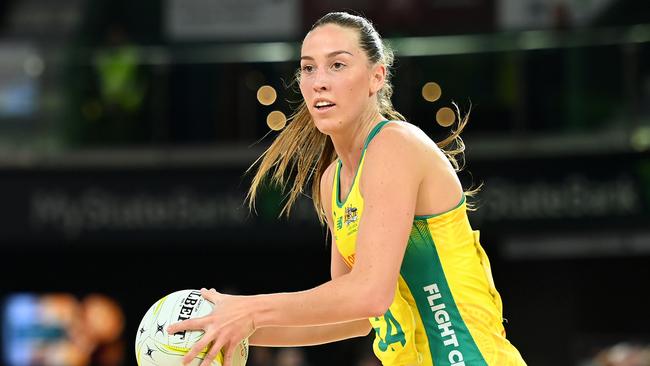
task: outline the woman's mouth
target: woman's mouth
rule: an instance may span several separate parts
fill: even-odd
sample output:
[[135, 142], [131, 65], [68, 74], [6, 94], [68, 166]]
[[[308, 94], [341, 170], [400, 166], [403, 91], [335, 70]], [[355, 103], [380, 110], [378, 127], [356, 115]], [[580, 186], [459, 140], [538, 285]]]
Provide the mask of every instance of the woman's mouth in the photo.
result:
[[328, 101], [317, 101], [314, 106], [317, 111], [323, 112], [327, 111], [333, 108], [336, 104], [332, 102]]

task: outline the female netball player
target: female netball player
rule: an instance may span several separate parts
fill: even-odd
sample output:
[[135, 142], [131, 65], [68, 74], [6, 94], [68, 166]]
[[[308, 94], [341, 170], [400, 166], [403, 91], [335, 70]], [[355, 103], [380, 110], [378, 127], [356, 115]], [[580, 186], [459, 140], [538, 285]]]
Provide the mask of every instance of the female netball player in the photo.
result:
[[[304, 102], [292, 116], [290, 123], [264, 154], [249, 192], [252, 205], [259, 184], [269, 175], [275, 183], [283, 183], [286, 176], [293, 176], [286, 213], [311, 178], [314, 204], [322, 221], [326, 222], [332, 234], [331, 280], [308, 291], [247, 296], [232, 296], [202, 289], [203, 296], [217, 304], [215, 311], [208, 316], [177, 323], [168, 328], [169, 333], [190, 329], [205, 330], [203, 338], [193, 346], [183, 361], [188, 362], [208, 347], [203, 366], [207, 366], [223, 347], [227, 366], [237, 343], [248, 337], [251, 345], [270, 346], [298, 346], [320, 344], [366, 335], [375, 329], [374, 352], [384, 365], [525, 365], [517, 349], [506, 339], [502, 321], [502, 303], [492, 279], [490, 265], [466, 214], [468, 192], [464, 192], [457, 176], [458, 166], [454, 155], [463, 151], [459, 135], [467, 120], [466, 116], [449, 138], [438, 144], [394, 110], [390, 99], [392, 92], [389, 80], [392, 55], [367, 19], [345, 13], [330, 13], [317, 21], [303, 40], [298, 79]], [[461, 147], [454, 152], [441, 149], [450, 146]]]

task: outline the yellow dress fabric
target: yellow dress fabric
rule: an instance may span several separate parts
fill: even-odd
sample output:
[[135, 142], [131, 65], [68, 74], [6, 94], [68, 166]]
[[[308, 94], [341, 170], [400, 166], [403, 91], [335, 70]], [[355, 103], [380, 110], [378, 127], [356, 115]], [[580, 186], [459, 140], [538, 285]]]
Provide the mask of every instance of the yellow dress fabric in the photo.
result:
[[[375, 330], [374, 352], [385, 366], [422, 365], [451, 365], [455, 366], [472, 365], [525, 365], [520, 353], [506, 338], [503, 326], [501, 298], [495, 287], [488, 258], [479, 241], [479, 232], [472, 229], [467, 216], [465, 196], [456, 207], [440, 215], [415, 217], [402, 264], [393, 302], [383, 316], [368, 319]], [[366, 148], [372, 139], [388, 121], [384, 121], [375, 126], [367, 139], [351, 189], [347, 197], [340, 198], [340, 159], [337, 164], [332, 191], [332, 213], [335, 242], [342, 257], [350, 268], [354, 267], [357, 230], [363, 214], [364, 204], [359, 188]]]

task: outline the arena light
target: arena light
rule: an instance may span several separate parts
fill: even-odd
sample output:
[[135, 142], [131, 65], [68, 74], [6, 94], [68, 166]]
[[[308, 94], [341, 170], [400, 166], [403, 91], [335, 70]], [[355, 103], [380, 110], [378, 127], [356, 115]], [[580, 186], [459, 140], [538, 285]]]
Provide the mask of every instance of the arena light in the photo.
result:
[[427, 82], [422, 88], [422, 96], [426, 101], [430, 102], [434, 102], [440, 98], [441, 94], [441, 89], [439, 85], [435, 82]]
[[277, 97], [277, 94], [274, 88], [268, 85], [263, 85], [258, 89], [257, 94], [257, 99], [262, 105], [266, 105], [266, 106], [270, 105], [274, 103]]
[[448, 127], [452, 125], [455, 121], [455, 117], [456, 117], [454, 112], [451, 108], [447, 107], [441, 107], [436, 114], [436, 120], [438, 124], [444, 127]]
[[273, 130], [278, 131], [284, 128], [286, 124], [287, 119], [284, 113], [276, 110], [269, 113], [267, 117], [267, 125]]

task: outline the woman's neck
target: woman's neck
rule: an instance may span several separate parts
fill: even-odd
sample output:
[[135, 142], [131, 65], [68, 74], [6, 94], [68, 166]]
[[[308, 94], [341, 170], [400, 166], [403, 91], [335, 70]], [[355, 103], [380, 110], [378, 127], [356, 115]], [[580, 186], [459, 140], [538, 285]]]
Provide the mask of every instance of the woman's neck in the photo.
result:
[[347, 174], [354, 174], [358, 168], [359, 162], [364, 146], [365, 141], [370, 132], [375, 125], [385, 119], [378, 111], [374, 110], [363, 114], [354, 122], [350, 124], [350, 128], [342, 133], [331, 136], [333, 144], [339, 158], [345, 168]]

